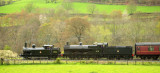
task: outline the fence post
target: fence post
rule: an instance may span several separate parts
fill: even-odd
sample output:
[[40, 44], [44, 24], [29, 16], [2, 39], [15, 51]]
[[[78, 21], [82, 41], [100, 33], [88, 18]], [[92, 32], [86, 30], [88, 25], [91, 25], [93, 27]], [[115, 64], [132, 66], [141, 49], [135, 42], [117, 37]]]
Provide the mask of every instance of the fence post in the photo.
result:
[[152, 62], [154, 61], [150, 60], [151, 61], [150, 63], [152, 66]]
[[85, 63], [87, 64], [87, 58]]
[[33, 65], [34, 63], [34, 57], [33, 59]]
[[14, 65], [15, 63], [15, 58], [14, 60]]
[[48, 63], [48, 58], [47, 60], [47, 65]]
[[20, 58], [20, 64], [24, 63], [23, 62]]
[[116, 58], [114, 61], [114, 64], [116, 64]]
[[10, 63], [10, 60], [8, 58], [7, 60], [7, 65], [11, 64]]
[[128, 64], [128, 58], [127, 60], [127, 66]]
[[20, 61], [18, 57], [18, 64], [20, 64]]
[[143, 59], [142, 61], [142, 65], [144, 65]]
[[98, 57], [97, 59], [97, 65], [98, 63]]
[[67, 57], [65, 57], [66, 61], [66, 65], [67, 63]]
[[2, 57], [1, 59], [1, 65], [3, 65], [3, 63], [4, 59]]
[[40, 65], [41, 63], [41, 57], [40, 59]]
[[135, 61], [135, 66], [136, 64], [136, 59]]

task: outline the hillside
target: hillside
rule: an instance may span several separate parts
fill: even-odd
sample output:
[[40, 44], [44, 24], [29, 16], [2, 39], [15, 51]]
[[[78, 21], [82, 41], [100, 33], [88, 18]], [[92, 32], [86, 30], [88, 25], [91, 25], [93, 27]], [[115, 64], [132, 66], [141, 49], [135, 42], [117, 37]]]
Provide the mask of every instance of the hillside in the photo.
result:
[[[160, 38], [160, 6], [135, 6], [130, 3], [131, 4], [125, 5], [111, 5], [94, 3], [84, 2], [62, 2], [62, 0], [57, 0], [55, 4], [55, 2], [51, 3], [46, 2], [46, 0], [15, 0], [17, 1], [7, 5], [1, 6], [0, 7], [0, 49], [4, 49], [6, 44], [7, 45], [12, 48], [10, 49], [13, 51], [19, 54], [22, 52], [22, 48], [25, 42], [27, 41], [29, 45], [36, 44], [36, 46], [41, 46], [48, 43], [56, 45], [56, 47], [60, 47], [63, 52], [63, 47], [65, 44], [65, 42], [69, 42], [72, 44], [76, 44], [79, 42], [83, 42], [83, 44], [92, 44], [95, 42], [106, 42], [110, 43], [111, 46], [118, 45], [124, 46], [133, 45], [138, 42], [159, 42]], [[94, 12], [90, 11], [90, 9], [94, 9]], [[81, 29], [81, 27], [86, 28], [82, 30]], [[79, 31], [81, 32], [72, 32], [74, 31]], [[132, 13], [131, 9], [135, 12]], [[129, 11], [128, 9], [130, 6], [130, 10]]]
[[[12, 4], [7, 5], [3, 6], [0, 6], [0, 13], [12, 13], [19, 12], [27, 5], [25, 4], [32, 3], [33, 3], [35, 7], [40, 8], [52, 8], [57, 9], [61, 4], [61, 2], [51, 3], [46, 3], [45, 0], [23, 0], [15, 2]], [[97, 9], [99, 12], [103, 12], [106, 11], [104, 12], [110, 13], [114, 10], [119, 10], [124, 11], [126, 9], [126, 5], [108, 5], [100, 4], [96, 4]], [[88, 13], [87, 8], [87, 6], [91, 3], [83, 3], [77, 2], [73, 2], [73, 6], [72, 6], [75, 12], [84, 13]], [[137, 6], [137, 11], [149, 13], [156, 12], [160, 12], [160, 6]]]

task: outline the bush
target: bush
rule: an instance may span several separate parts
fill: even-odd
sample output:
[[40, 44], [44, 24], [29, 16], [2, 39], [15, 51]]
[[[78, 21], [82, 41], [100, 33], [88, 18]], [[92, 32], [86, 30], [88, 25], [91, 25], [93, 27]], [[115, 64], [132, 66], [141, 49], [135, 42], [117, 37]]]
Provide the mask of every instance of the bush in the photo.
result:
[[152, 62], [148, 62], [148, 64], [152, 64]]
[[60, 58], [56, 58], [56, 59], [55, 63], [60, 64], [61, 63], [61, 59]]
[[5, 45], [4, 50], [11, 50], [11, 47], [7, 45]]
[[0, 58], [17, 58], [17, 53], [15, 53], [10, 50], [0, 50]]
[[108, 62], [108, 64], [113, 64], [113, 62]]
[[34, 7], [33, 3], [30, 3], [25, 6], [25, 11], [29, 13], [30, 13], [35, 9], [35, 5]]
[[97, 63], [93, 61], [95, 60], [91, 60], [90, 59], [89, 64], [92, 64]]
[[87, 62], [85, 61], [81, 61], [82, 64], [85, 64]]

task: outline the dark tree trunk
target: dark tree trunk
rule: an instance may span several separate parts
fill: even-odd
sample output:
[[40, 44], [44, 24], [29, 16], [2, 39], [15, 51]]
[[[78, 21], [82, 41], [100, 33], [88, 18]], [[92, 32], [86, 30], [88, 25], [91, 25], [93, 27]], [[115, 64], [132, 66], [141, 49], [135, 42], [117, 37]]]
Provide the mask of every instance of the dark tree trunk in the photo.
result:
[[1, 65], [3, 65], [3, 63], [4, 59], [2, 57], [1, 59]]

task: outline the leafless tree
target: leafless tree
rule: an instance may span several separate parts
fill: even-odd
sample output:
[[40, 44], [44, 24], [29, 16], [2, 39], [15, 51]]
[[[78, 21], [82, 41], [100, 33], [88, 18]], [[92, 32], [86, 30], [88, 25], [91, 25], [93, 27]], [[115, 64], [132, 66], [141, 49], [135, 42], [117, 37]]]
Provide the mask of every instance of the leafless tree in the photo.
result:
[[96, 5], [94, 4], [89, 4], [87, 8], [88, 12], [92, 14], [94, 14], [97, 9], [96, 10]]
[[129, 14], [133, 14], [136, 10], [136, 2], [134, 0], [130, 0], [128, 5], [127, 6], [127, 10]]
[[81, 39], [82, 37], [86, 32], [88, 29], [89, 31], [90, 25], [87, 20], [83, 19], [79, 17], [75, 17], [73, 18], [72, 18], [66, 22], [67, 25], [71, 34], [73, 34], [78, 40], [78, 42], [81, 42]]

